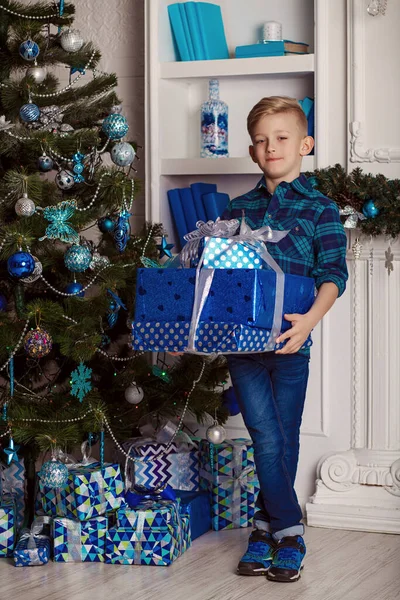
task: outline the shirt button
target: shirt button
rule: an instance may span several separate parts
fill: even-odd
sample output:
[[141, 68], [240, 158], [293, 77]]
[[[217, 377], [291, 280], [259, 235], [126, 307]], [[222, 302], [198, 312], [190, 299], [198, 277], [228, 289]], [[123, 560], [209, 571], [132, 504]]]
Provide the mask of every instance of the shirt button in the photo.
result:
[[270, 220], [272, 215], [270, 213], [269, 215], [268, 213], [268, 217]]
[[295, 228], [296, 231], [299, 231], [299, 227], [297, 225]]

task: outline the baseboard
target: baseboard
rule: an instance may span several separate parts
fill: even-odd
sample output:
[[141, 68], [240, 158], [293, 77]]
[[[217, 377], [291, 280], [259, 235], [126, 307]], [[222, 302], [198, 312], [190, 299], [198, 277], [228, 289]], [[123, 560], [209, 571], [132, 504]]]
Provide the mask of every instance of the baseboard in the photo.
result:
[[309, 526], [372, 532], [400, 534], [400, 509], [362, 506], [319, 504], [308, 502], [306, 505], [307, 525]]

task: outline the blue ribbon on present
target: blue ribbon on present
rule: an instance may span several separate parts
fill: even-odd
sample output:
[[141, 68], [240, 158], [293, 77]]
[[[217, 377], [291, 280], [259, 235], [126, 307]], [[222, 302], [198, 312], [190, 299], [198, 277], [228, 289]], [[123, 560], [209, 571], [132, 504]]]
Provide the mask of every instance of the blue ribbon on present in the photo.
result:
[[128, 504], [130, 508], [135, 508], [145, 500], [149, 499], [155, 501], [161, 499], [173, 501], [177, 500], [176, 494], [172, 487], [167, 484], [158, 488], [152, 489], [148, 489], [141, 486], [134, 486], [132, 490], [126, 491], [125, 495], [125, 499]]

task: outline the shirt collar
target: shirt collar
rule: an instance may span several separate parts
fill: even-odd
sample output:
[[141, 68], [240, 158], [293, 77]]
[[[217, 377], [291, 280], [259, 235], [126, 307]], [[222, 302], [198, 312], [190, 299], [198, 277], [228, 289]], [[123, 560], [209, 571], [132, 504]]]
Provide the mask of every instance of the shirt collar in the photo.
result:
[[[302, 172], [299, 177], [289, 183], [285, 181], [281, 182], [278, 187], [282, 188], [286, 190], [290, 187], [297, 193], [301, 194], [303, 196], [313, 197], [318, 194], [306, 177]], [[267, 185], [265, 180], [265, 176], [262, 176], [257, 185], [257, 189], [263, 188], [270, 195], [271, 195], [268, 190]]]

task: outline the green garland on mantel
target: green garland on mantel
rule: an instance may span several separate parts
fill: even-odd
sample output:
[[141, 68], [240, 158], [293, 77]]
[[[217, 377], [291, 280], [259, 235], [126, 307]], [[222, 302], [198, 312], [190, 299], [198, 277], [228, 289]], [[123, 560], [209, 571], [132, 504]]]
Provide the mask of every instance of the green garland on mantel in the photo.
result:
[[[400, 179], [389, 179], [380, 174], [365, 173], [358, 167], [348, 174], [340, 164], [333, 165], [335, 166], [304, 173], [311, 181], [312, 185], [325, 195], [335, 201], [341, 211], [343, 221], [347, 228], [354, 228], [354, 223], [361, 232], [369, 236], [385, 235], [394, 238], [400, 234]], [[363, 215], [363, 208], [367, 202], [372, 200], [379, 213], [376, 217], [360, 219]]]

